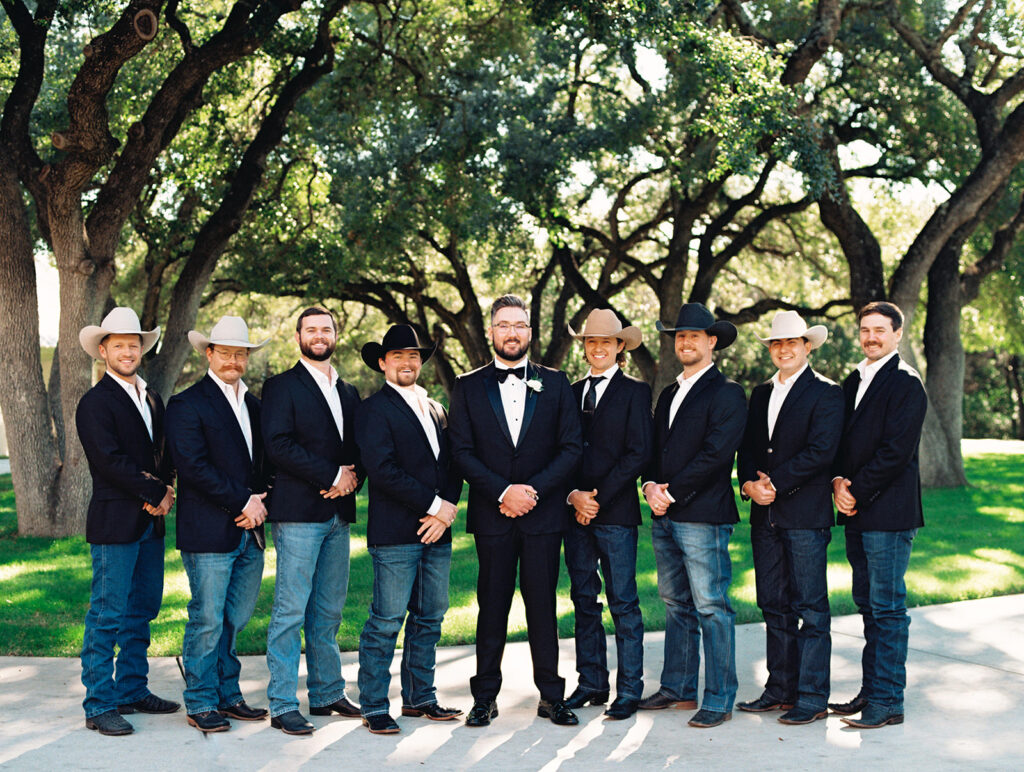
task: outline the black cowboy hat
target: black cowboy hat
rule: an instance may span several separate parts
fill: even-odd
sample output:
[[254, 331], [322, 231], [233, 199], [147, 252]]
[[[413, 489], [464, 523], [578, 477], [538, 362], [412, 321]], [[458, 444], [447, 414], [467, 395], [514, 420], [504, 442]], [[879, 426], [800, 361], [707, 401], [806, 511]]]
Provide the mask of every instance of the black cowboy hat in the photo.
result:
[[433, 354], [437, 346], [436, 342], [429, 346], [424, 346], [421, 342], [416, 331], [412, 326], [404, 324], [390, 326], [383, 338], [382, 343], [368, 342], [361, 348], [361, 357], [366, 365], [377, 372], [383, 372], [379, 365], [379, 360], [385, 357], [386, 353], [390, 351], [411, 349], [419, 351], [421, 356], [421, 361], [425, 363]]
[[674, 335], [677, 331], [686, 330], [699, 330], [717, 338], [715, 348], [717, 350], [724, 349], [733, 343], [737, 336], [737, 328], [730, 322], [722, 320], [716, 321], [710, 310], [701, 303], [687, 303], [681, 306], [674, 328], [667, 327], [660, 320], [656, 322], [656, 328], [661, 333]]

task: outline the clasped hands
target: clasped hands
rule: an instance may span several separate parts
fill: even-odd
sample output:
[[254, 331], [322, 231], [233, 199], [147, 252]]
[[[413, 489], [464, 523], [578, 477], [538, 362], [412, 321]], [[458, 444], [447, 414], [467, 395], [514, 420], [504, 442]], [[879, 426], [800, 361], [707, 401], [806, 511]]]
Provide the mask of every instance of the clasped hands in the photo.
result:
[[504, 515], [512, 518], [524, 516], [535, 507], [538, 501], [538, 493], [533, 487], [527, 484], [514, 484], [509, 487], [501, 501], [499, 511]]
[[175, 496], [173, 486], [167, 485], [164, 497], [156, 507], [148, 503], [143, 503], [143, 509], [152, 516], [158, 517], [162, 517], [167, 515], [174, 503]]
[[668, 483], [660, 483], [650, 482], [643, 486], [642, 492], [654, 516], [664, 516], [673, 502], [669, 497], [667, 492], [669, 485]]
[[235, 524], [243, 529], [250, 530], [256, 528], [264, 522], [268, 513], [263, 502], [267, 495], [267, 492], [257, 494], [252, 494], [249, 499], [241, 514], [235, 518]]
[[596, 499], [597, 492], [596, 488], [589, 492], [574, 490], [568, 497], [569, 504], [573, 506], [575, 511], [574, 514], [576, 521], [581, 525], [585, 526], [589, 524], [599, 512], [600, 506]]
[[442, 500], [441, 507], [436, 515], [428, 515], [418, 520], [422, 524], [416, 534], [421, 536], [421, 543], [430, 544], [439, 540], [447, 528], [451, 526], [457, 515], [457, 504]]
[[762, 506], [766, 506], [774, 502], [776, 496], [776, 492], [768, 475], [759, 470], [757, 471], [758, 479], [745, 482], [741, 490], [743, 494], [751, 499], [757, 504]]
[[851, 481], [846, 478], [838, 477], [833, 480], [833, 494], [837, 510], [841, 513], [847, 516], [854, 516], [857, 512], [856, 507], [857, 503], [855, 498], [850, 491]]
[[326, 499], [332, 499], [347, 495], [355, 491], [358, 486], [358, 479], [354, 470], [354, 465], [349, 464], [341, 467], [342, 471], [341, 475], [336, 483], [330, 489], [320, 490], [320, 494]]

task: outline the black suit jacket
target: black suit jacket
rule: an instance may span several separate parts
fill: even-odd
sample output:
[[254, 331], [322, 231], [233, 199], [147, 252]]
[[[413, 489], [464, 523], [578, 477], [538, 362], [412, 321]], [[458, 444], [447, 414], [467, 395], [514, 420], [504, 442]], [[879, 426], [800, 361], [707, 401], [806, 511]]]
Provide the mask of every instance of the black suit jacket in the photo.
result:
[[601, 508], [591, 524], [640, 525], [641, 514], [636, 484], [639, 476], [649, 463], [653, 438], [653, 428], [651, 412], [652, 395], [650, 385], [618, 370], [607, 385], [592, 417], [587, 417], [582, 411], [582, 401], [588, 381], [585, 377], [572, 385], [575, 403], [580, 413], [583, 432], [583, 449], [582, 462], [575, 478], [575, 488], [587, 492], [597, 489], [597, 500]]
[[757, 481], [759, 471], [767, 473], [776, 489], [776, 499], [769, 507], [751, 503], [751, 524], [762, 524], [770, 516], [771, 524], [788, 529], [828, 528], [834, 525], [831, 478], [833, 465], [843, 427], [843, 394], [839, 386], [808, 367], [792, 386], [780, 410], [772, 437], [768, 437], [767, 419], [769, 402], [773, 389], [772, 380], [758, 385], [751, 394], [744, 438], [738, 454], [737, 468], [740, 487], [749, 481]]
[[742, 387], [727, 378], [713, 365], [693, 386], [680, 406], [670, 429], [668, 423], [670, 405], [679, 388], [675, 381], [664, 389], [659, 397], [654, 417], [654, 449], [650, 466], [643, 480], [669, 484], [668, 492], [675, 500], [665, 515], [674, 521], [725, 524], [738, 522], [738, 514], [731, 479], [735, 455], [743, 437], [746, 414], [746, 398]]
[[[394, 388], [386, 384], [380, 390], [362, 402], [356, 424], [357, 439], [369, 483], [367, 541], [369, 546], [421, 543], [417, 531], [435, 496], [457, 505], [462, 487], [462, 480], [452, 462], [447, 413], [439, 403], [429, 399], [430, 414], [438, 437], [439, 453], [436, 459], [419, 419], [408, 404]], [[447, 528], [439, 542], [451, 542], [451, 530]]]
[[[528, 363], [528, 379], [539, 379], [543, 385], [540, 393], [528, 389], [518, 446], [513, 445], [505, 417], [493, 362], [457, 378], [450, 411], [450, 431], [454, 458], [470, 486], [467, 513], [467, 531], [482, 535], [501, 535], [517, 527], [525, 534], [561, 533], [567, 524], [566, 497], [571, 488], [573, 475], [582, 455], [580, 418], [566, 374], [559, 371]], [[530, 484], [538, 493], [539, 502], [530, 512], [520, 518], [509, 518], [499, 512], [499, 497], [510, 484]]]
[[851, 480], [850, 490], [856, 501], [857, 514], [852, 517], [839, 516], [839, 523], [850, 529], [864, 531], [876, 530], [883, 531], [904, 530], [923, 526], [918, 459], [918, 447], [927, 407], [927, 396], [918, 372], [902, 361], [897, 354], [876, 373], [855, 411], [854, 402], [861, 378], [857, 369], [844, 380], [845, 412], [844, 431], [834, 470], [835, 474]]
[[[93, 487], [87, 516], [86, 539], [91, 544], [128, 543], [139, 539], [154, 518], [143, 509], [144, 502], [157, 507], [166, 494], [166, 487], [174, 483], [174, 470], [166, 448], [164, 432], [164, 408], [160, 396], [147, 389], [147, 399], [152, 416], [153, 436], [151, 440], [143, 419], [133, 401], [109, 373], [105, 376], [81, 398], [76, 411], [76, 427], [89, 464]], [[155, 519], [156, 535], [163, 536], [165, 520], [159, 517]]]
[[178, 473], [177, 530], [177, 548], [189, 552], [230, 552], [238, 547], [243, 531], [235, 522], [251, 495], [268, 491], [263, 461], [262, 435], [260, 429], [260, 401], [248, 392], [244, 395], [252, 432], [253, 455], [251, 459], [235, 413], [217, 384], [207, 374], [198, 382], [169, 400], [166, 417], [167, 442]]
[[325, 499], [319, 491], [331, 488], [340, 466], [354, 464], [360, 481], [365, 478], [365, 470], [361, 463], [355, 428], [360, 399], [356, 389], [339, 377], [336, 385], [342, 405], [344, 440], [339, 436], [332, 413], [319, 387], [300, 361], [293, 368], [267, 380], [263, 387], [261, 421], [266, 457], [275, 470], [274, 487], [268, 499], [269, 520], [284, 522], [324, 522], [337, 514], [347, 522], [355, 522], [355, 493], [333, 499]]

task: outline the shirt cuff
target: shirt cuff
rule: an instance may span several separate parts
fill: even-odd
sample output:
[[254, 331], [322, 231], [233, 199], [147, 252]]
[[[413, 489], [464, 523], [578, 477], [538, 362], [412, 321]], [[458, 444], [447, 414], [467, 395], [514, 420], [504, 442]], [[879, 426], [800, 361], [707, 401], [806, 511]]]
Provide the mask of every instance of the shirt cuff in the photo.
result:
[[505, 496], [512, 486], [513, 485], [508, 485], [502, 492], [498, 498], [499, 505], [501, 503], [502, 503]]
[[570, 499], [573, 493], [579, 492], [578, 491], [578, 489], [573, 489], [566, 498], [566, 503], [567, 505], [571, 505]]
[[676, 499], [670, 493], [668, 488], [666, 488], [664, 492], [666, 497], [673, 503], [676, 503]]
[[440, 510], [443, 503], [441, 497], [435, 496], [432, 503], [427, 511], [427, 515], [432, 516], [436, 516]]
[[336, 477], [335, 477], [331, 487], [337, 486], [342, 476], [344, 471], [344, 467], [339, 467]]

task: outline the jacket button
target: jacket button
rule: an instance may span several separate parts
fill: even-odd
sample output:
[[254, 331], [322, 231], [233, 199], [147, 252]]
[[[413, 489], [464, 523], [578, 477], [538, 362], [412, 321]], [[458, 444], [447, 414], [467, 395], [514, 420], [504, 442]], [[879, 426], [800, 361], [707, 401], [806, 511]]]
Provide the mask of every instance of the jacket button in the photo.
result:
[[768, 448], [767, 451], [768, 454], [772, 454], [773, 453], [773, 449], [772, 448]]
[[584, 441], [583, 443], [583, 447], [589, 447], [590, 444], [589, 441]]

